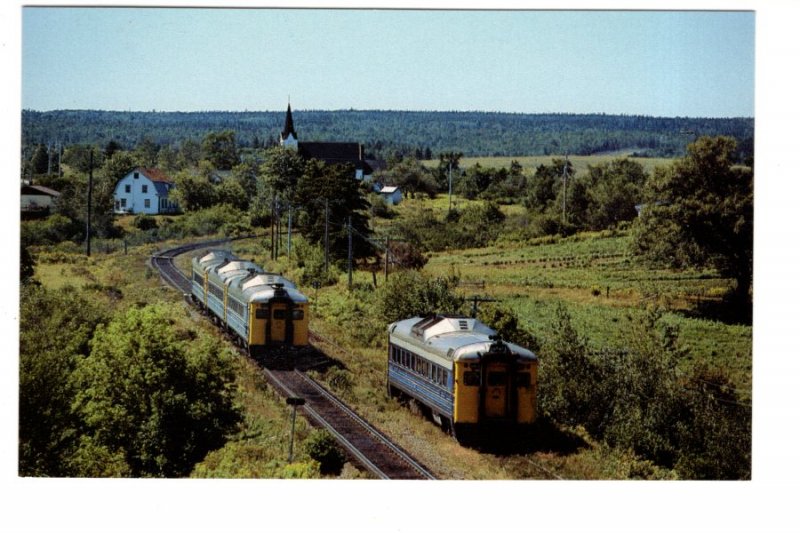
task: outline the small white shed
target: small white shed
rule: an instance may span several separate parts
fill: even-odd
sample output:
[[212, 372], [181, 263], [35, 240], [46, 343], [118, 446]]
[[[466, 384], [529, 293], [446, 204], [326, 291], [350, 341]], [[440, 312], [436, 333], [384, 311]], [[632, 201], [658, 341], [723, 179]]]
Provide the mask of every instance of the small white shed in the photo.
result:
[[383, 198], [386, 203], [390, 205], [397, 205], [401, 202], [402, 198], [402, 192], [400, 188], [396, 186], [385, 186], [378, 192]]

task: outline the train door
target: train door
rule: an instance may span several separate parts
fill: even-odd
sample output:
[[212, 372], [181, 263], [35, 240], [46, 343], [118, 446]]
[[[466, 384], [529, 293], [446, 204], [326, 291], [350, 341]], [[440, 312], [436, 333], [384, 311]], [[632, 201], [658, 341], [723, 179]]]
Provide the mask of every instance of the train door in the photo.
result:
[[484, 388], [484, 413], [487, 418], [505, 418], [510, 416], [509, 402], [511, 386], [510, 379], [511, 374], [506, 363], [497, 361], [486, 364], [485, 369]]
[[269, 341], [273, 343], [283, 343], [286, 341], [287, 331], [287, 318], [290, 319], [288, 307], [286, 303], [282, 302], [274, 302], [271, 306], [271, 311], [269, 323]]
[[489, 420], [512, 419], [516, 418], [516, 397], [514, 385], [514, 379], [516, 371], [515, 358], [507, 345], [497, 336], [490, 336], [493, 341], [488, 351], [482, 356], [481, 405], [482, 416]]

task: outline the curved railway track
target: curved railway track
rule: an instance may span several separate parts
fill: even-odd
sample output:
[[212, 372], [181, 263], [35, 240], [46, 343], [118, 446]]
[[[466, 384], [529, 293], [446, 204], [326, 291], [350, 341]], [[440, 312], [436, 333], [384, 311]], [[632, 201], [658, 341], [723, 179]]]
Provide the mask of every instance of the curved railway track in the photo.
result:
[[[301, 408], [312, 425], [326, 428], [347, 452], [350, 457], [379, 479], [437, 479], [427, 468], [394, 443], [321, 385], [300, 371], [270, 369], [262, 365], [265, 377], [282, 396], [303, 397], [307, 401]], [[175, 257], [199, 248], [218, 245], [230, 241], [218, 240], [185, 245], [156, 253], [151, 256], [151, 265], [169, 285], [187, 295], [191, 292], [191, 281], [174, 264]]]

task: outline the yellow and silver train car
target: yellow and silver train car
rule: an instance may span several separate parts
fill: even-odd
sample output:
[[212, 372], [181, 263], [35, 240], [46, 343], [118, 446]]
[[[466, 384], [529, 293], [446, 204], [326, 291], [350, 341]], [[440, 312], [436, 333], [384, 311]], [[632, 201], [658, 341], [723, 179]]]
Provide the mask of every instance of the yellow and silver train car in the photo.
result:
[[242, 260], [227, 250], [213, 250], [192, 260], [192, 298], [222, 326], [234, 334], [242, 345], [255, 355], [265, 352], [272, 346], [308, 346], [308, 298], [299, 292], [293, 283], [279, 275], [266, 272], [254, 263]]
[[459, 316], [436, 315], [427, 317], [414, 317], [390, 324], [387, 381], [388, 393], [393, 396], [404, 395], [414, 399], [429, 410], [434, 420], [459, 438], [484, 433], [487, 428], [516, 430], [532, 426], [536, 418], [538, 359], [534, 353], [518, 345], [500, 340], [495, 331], [476, 319]]

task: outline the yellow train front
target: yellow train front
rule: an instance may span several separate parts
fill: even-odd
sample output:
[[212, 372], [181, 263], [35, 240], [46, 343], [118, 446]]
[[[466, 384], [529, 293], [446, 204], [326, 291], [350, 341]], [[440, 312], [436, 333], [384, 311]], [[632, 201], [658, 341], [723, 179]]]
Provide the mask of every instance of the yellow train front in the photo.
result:
[[299, 292], [293, 283], [279, 275], [266, 272], [254, 263], [242, 260], [227, 250], [213, 250], [200, 257], [195, 257], [192, 262], [192, 299], [212, 316], [213, 320], [236, 337], [237, 341], [253, 355], [262, 355], [275, 347], [308, 346], [308, 298]]
[[497, 434], [505, 429], [515, 432], [532, 426], [536, 419], [537, 407], [536, 403], [538, 360], [534, 353], [518, 345], [500, 340], [495, 331], [475, 319], [461, 316], [436, 315], [427, 317], [416, 317], [396, 322], [389, 326], [389, 340], [387, 385], [390, 395], [403, 395], [411, 398], [430, 412], [432, 418], [461, 440], [466, 440], [475, 435]]

